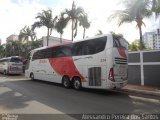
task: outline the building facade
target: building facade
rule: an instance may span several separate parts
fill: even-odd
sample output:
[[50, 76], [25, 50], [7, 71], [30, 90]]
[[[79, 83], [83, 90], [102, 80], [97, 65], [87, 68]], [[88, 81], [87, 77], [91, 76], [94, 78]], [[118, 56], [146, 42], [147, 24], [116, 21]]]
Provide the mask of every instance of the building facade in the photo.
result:
[[146, 47], [146, 48], [151, 49], [160, 49], [160, 30], [158, 29], [154, 32], [146, 32], [143, 36], [143, 41]]
[[157, 31], [155, 33], [154, 38], [153, 47], [156, 49], [160, 49], [160, 30], [158, 28]]
[[155, 36], [155, 32], [146, 32], [143, 36], [143, 41], [145, 45], [146, 48], [150, 49], [154, 49], [154, 45], [153, 47], [155, 37], [153, 36]]
[[[56, 45], [57, 44], [61, 43], [61, 39], [56, 37], [50, 36], [49, 37], [48, 46]], [[38, 40], [41, 41], [41, 45], [43, 46], [47, 46], [47, 38], [48, 37], [44, 36], [40, 39]], [[62, 38], [62, 42], [71, 42], [71, 40], [63, 39]]]
[[8, 43], [12, 41], [18, 41], [18, 35], [14, 34], [10, 35], [8, 38], [7, 36], [6, 42]]

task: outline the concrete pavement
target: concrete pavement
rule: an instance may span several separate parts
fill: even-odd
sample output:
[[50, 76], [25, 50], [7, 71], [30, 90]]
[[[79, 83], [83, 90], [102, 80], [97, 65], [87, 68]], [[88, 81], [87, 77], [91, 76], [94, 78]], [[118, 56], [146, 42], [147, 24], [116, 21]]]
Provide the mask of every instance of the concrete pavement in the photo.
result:
[[158, 88], [159, 87], [148, 86], [144, 86], [131, 84], [126, 84], [128, 85], [121, 89], [122, 92], [129, 92], [141, 94], [149, 95], [156, 96], [160, 97], [160, 87]]
[[86, 113], [105, 114], [111, 114], [116, 113], [127, 114], [154, 113], [159, 113], [160, 109], [160, 102], [159, 98], [153, 97], [151, 96], [126, 93], [119, 92], [107, 90], [85, 89], [80, 90], [82, 91], [78, 91], [71, 89], [64, 89], [61, 85], [48, 82], [37, 81], [25, 80], [8, 80], [8, 79], [0, 82], [0, 113], [8, 113], [31, 114], [82, 114]]
[[[127, 84], [125, 87], [119, 90], [116, 91], [121, 92], [127, 92], [140, 94], [149, 95], [156, 96], [160, 97], [160, 87], [158, 88], [159, 87], [148, 86], [144, 86], [131, 84]], [[4, 80], [2, 79], [9, 80], [27, 80], [30, 78], [26, 78], [24, 75], [14, 76], [16, 75], [12, 76], [14, 75], [7, 76], [3, 76], [5, 75], [0, 74], [0, 80]]]

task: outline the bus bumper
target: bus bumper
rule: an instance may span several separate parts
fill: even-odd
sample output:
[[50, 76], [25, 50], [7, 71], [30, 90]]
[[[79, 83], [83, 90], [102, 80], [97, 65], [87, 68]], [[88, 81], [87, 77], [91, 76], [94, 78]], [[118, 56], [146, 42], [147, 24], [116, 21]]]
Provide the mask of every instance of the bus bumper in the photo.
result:
[[117, 82], [113, 82], [109, 80], [107, 82], [107, 89], [118, 89], [122, 88], [127, 85], [127, 82], [129, 81]]
[[22, 71], [8, 71], [8, 74], [22, 74], [24, 72]]

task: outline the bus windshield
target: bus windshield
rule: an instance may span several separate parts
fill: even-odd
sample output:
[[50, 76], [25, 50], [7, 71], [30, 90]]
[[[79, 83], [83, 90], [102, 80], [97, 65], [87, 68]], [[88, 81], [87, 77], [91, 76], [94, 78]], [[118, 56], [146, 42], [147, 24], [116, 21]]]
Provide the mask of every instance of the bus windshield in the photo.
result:
[[114, 47], [118, 47], [125, 48], [125, 50], [128, 50], [128, 45], [127, 41], [123, 38], [118, 37], [114, 37], [113, 39], [114, 43]]
[[10, 62], [14, 62], [16, 63], [23, 62], [18, 58], [11, 58]]

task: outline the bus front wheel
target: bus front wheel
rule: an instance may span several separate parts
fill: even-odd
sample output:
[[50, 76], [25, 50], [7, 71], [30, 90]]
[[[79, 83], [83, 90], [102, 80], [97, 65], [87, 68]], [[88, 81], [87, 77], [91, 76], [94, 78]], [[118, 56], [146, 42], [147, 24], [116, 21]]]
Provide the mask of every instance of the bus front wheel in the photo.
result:
[[30, 75], [31, 80], [34, 80], [34, 74], [32, 72]]
[[71, 87], [71, 83], [69, 77], [68, 76], [64, 76], [62, 79], [62, 85], [66, 88], [70, 88]]
[[81, 85], [81, 81], [79, 77], [75, 77], [74, 79], [73, 77], [73, 88], [77, 90], [80, 90], [82, 86]]

